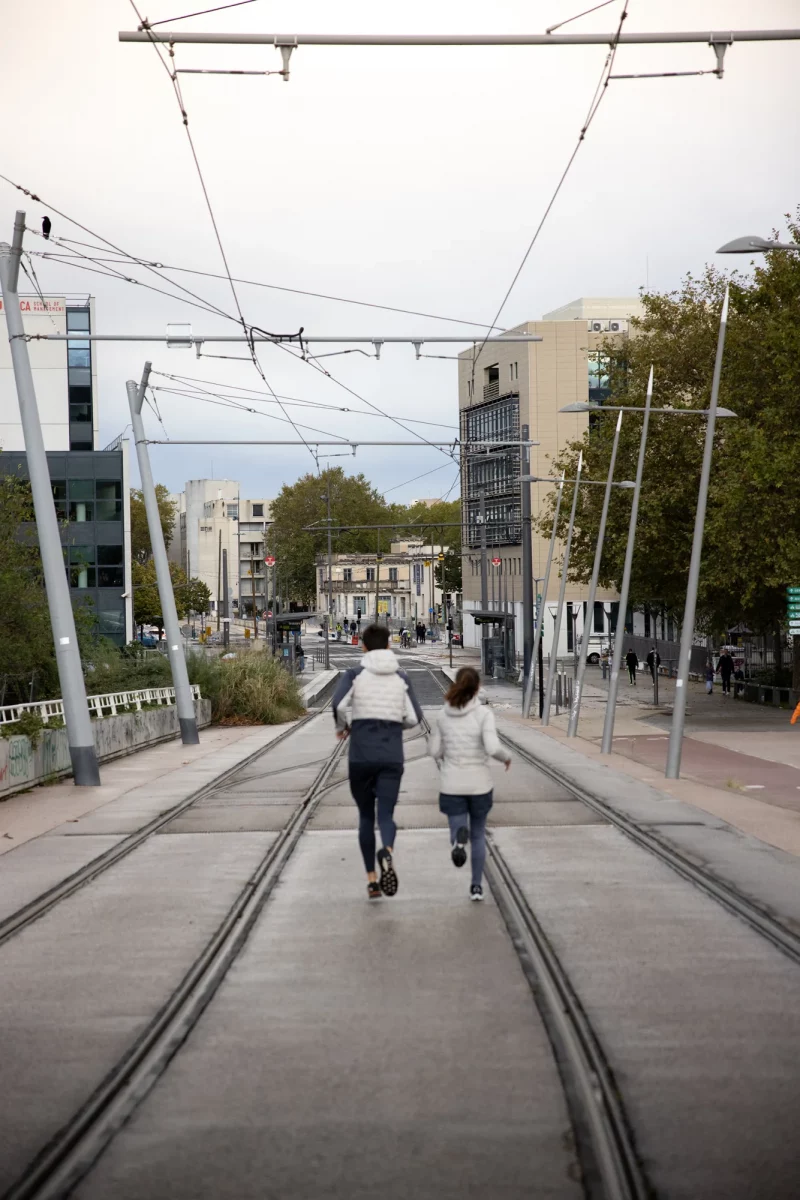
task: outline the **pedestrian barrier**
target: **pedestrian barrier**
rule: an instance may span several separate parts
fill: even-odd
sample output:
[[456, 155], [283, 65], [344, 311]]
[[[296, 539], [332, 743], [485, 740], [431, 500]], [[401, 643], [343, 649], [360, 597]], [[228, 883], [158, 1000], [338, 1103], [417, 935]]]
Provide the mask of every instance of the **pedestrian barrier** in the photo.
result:
[[[93, 695], [87, 697], [90, 713], [98, 718], [108, 715], [117, 715], [118, 709], [127, 709], [133, 706], [139, 712], [144, 704], [152, 704], [171, 705], [175, 703], [175, 689], [171, 687], [160, 687]], [[52, 718], [64, 718], [63, 699], [52, 700], [8, 706], [0, 708], [0, 724], [12, 723], [18, 721], [24, 713], [31, 712], [38, 715], [46, 725]], [[200, 685], [191, 684], [191, 693], [194, 700], [201, 699]]]

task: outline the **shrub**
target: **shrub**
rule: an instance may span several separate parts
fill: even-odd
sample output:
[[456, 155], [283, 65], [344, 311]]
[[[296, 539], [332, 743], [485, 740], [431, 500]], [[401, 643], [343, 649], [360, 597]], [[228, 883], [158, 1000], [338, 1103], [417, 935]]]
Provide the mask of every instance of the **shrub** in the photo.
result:
[[212, 702], [212, 718], [222, 724], [277, 724], [302, 716], [304, 711], [297, 682], [268, 651], [252, 651], [234, 659], [224, 661], [218, 658], [210, 659], [196, 655], [188, 660], [189, 680], [200, 685], [202, 696]]
[[34, 750], [38, 744], [43, 730], [47, 726], [38, 713], [30, 710], [22, 713], [21, 717], [16, 722], [4, 723], [0, 728], [0, 735], [7, 739], [16, 736], [27, 736]]

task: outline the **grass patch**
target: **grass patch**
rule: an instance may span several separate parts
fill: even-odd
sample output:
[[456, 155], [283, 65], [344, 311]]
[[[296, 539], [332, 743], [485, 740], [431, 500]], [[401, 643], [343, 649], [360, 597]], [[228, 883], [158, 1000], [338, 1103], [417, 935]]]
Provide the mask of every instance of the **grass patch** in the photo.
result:
[[216, 723], [234, 725], [261, 724], [278, 724], [301, 717], [305, 711], [297, 682], [268, 651], [252, 651], [233, 659], [223, 661], [218, 658], [192, 657], [187, 663], [190, 682], [199, 684], [202, 696], [210, 700], [212, 705], [212, 718]]

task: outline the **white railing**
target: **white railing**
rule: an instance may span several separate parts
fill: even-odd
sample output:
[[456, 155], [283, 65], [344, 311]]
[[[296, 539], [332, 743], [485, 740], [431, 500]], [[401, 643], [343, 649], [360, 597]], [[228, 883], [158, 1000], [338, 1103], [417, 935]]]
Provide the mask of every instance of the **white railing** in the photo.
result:
[[[143, 704], [153, 704], [172, 705], [175, 701], [175, 689], [171, 687], [161, 687], [93, 695], [87, 697], [90, 712], [99, 718], [106, 714], [116, 716], [118, 708], [128, 708], [133, 705], [137, 711], [141, 710]], [[8, 706], [0, 708], [0, 724], [15, 722], [26, 712], [38, 713], [44, 723], [48, 723], [51, 718], [64, 716], [63, 699]], [[200, 685], [190, 685], [193, 699], [201, 699]]]

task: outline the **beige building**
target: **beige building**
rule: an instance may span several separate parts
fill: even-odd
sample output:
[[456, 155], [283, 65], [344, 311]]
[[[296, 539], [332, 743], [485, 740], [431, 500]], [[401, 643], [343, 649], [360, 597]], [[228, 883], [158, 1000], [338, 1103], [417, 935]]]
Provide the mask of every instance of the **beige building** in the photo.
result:
[[[447, 547], [425, 545], [417, 541], [392, 542], [389, 553], [384, 552], [379, 563], [375, 554], [357, 553], [331, 555], [332, 624], [354, 621], [360, 611], [362, 624], [375, 619], [376, 609], [380, 621], [405, 622], [411, 625], [421, 622], [428, 626], [436, 624], [435, 610], [438, 605], [441, 612], [440, 627], [444, 628], [447, 619], [446, 608], [441, 609], [443, 601], [442, 590], [435, 582], [433, 569], [439, 553], [446, 553]], [[317, 612], [328, 612], [328, 555], [317, 555]]]
[[[576, 401], [601, 400], [608, 395], [608, 368], [599, 347], [607, 337], [628, 337], [631, 317], [641, 314], [641, 302], [635, 298], [582, 298], [507, 332], [534, 334], [542, 338], [541, 342], [487, 345], [474, 363], [471, 350], [459, 355], [459, 401], [461, 436], [466, 452], [462, 471], [464, 636], [466, 645], [479, 645], [480, 631], [467, 614], [481, 607], [480, 497], [483, 492], [486, 514], [489, 569], [488, 608], [502, 604], [516, 616], [516, 648], [522, 648], [522, 554], [520, 454], [518, 449], [469, 453], [469, 441], [518, 440], [525, 424], [536, 446], [531, 447], [531, 474], [545, 476], [553, 474], [553, 461], [569, 442], [581, 438], [588, 426], [589, 414], [565, 414], [559, 410]], [[559, 653], [572, 651], [574, 636], [582, 638], [587, 585], [567, 584], [567, 618], [562, 624]], [[616, 594], [598, 592], [594, 614], [588, 615], [589, 634], [600, 644], [616, 616]], [[548, 550], [548, 539], [533, 532], [532, 555], [535, 595], [541, 591]], [[532, 487], [532, 511], [534, 518], [543, 510], [551, 485], [535, 483]], [[545, 604], [554, 614], [558, 592], [558, 564], [556, 560]], [[549, 651], [554, 622], [544, 621], [545, 651]]]
[[227, 558], [229, 592], [232, 616], [252, 614], [254, 600], [259, 613], [267, 608], [265, 556], [265, 536], [271, 520], [271, 501], [266, 499], [251, 500], [240, 497], [240, 485], [236, 480], [188, 480], [183, 491], [170, 497], [177, 504], [176, 521], [169, 556], [191, 576], [200, 578], [211, 591], [211, 612], [216, 614], [222, 598], [221, 571], [224, 551]]

